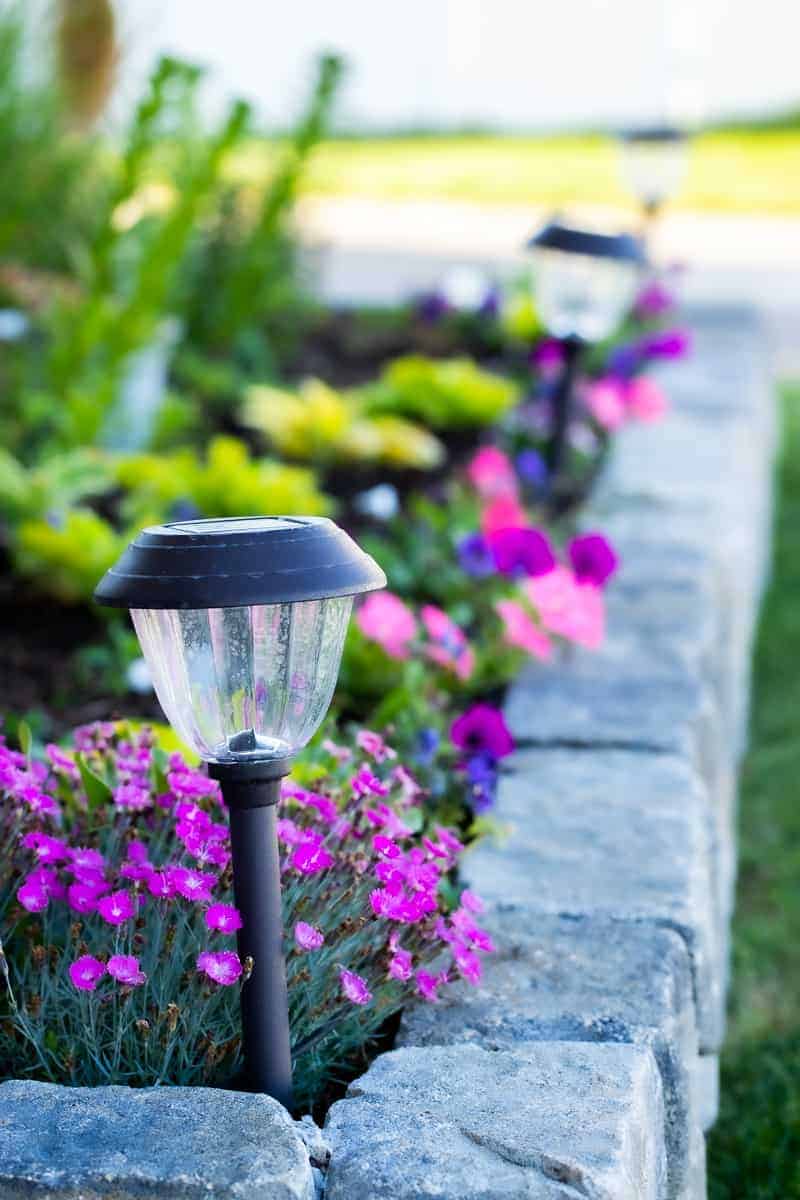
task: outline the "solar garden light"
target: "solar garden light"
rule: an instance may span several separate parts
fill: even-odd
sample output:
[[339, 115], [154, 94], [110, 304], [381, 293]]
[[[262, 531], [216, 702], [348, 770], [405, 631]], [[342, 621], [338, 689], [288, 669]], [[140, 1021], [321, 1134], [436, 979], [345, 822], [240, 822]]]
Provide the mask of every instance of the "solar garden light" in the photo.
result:
[[688, 137], [685, 131], [675, 127], [663, 126], [630, 130], [620, 135], [622, 174], [630, 189], [638, 199], [647, 222], [654, 220], [665, 204], [678, 190], [685, 174], [688, 156]]
[[247, 1086], [291, 1105], [291, 1062], [276, 821], [281, 779], [290, 771], [293, 754], [308, 742], [326, 714], [334, 690], [354, 596], [387, 585], [382, 569], [342, 530], [325, 517], [249, 517], [176, 522], [144, 529], [100, 582], [94, 597], [100, 604], [129, 608], [160, 704], [176, 732], [208, 765], [210, 775], [219, 781], [229, 810], [234, 892], [243, 922], [237, 944], [247, 972], [241, 995], [242, 1032]]
[[533, 289], [537, 311], [549, 335], [561, 341], [564, 353], [564, 364], [553, 395], [553, 424], [547, 455], [551, 494], [556, 494], [567, 445], [575, 378], [583, 348], [588, 344], [602, 341], [613, 333], [633, 301], [644, 256], [639, 240], [627, 234], [605, 234], [550, 222], [526, 244], [533, 256]]

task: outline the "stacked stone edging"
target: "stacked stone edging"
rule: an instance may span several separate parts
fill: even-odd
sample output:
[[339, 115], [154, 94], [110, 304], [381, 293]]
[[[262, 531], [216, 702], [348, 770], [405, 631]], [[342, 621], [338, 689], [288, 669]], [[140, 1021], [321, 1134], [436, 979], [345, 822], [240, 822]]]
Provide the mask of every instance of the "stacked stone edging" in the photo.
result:
[[466, 880], [489, 902], [486, 922], [497, 944], [480, 990], [463, 987], [435, 1006], [419, 1005], [404, 1016], [398, 1049], [381, 1056], [332, 1108], [322, 1133], [309, 1119], [297, 1123], [272, 1099], [204, 1089], [75, 1089], [17, 1081], [0, 1086], [0, 1200], [47, 1195], [76, 1200], [215, 1196], [215, 1200], [310, 1200], [314, 1194], [336, 1200], [701, 1200], [706, 1196], [704, 1131], [716, 1116], [716, 1059], [722, 1038], [735, 858], [735, 779], [745, 743], [752, 636], [768, 560], [774, 405], [764, 337], [752, 312], [696, 313], [696, 356], [664, 375], [674, 410], [663, 423], [622, 433], [585, 521], [613, 538], [624, 565], [608, 596], [608, 638], [600, 653], [567, 655], [552, 670], [533, 665], [510, 691], [506, 714], [520, 746], [501, 785], [496, 816], [510, 829], [505, 842], [480, 844], [465, 859]]
[[[706, 1194], [703, 1130], [715, 1120], [717, 1054], [722, 1040], [735, 864], [735, 779], [745, 743], [752, 637], [768, 561], [774, 424], [773, 391], [760, 324], [749, 310], [695, 314], [696, 355], [662, 376], [673, 409], [664, 422], [623, 431], [584, 523], [604, 530], [617, 545], [624, 567], [608, 594], [608, 641], [598, 654], [571, 653], [550, 671], [533, 665], [510, 691], [506, 714], [520, 747], [500, 788], [497, 818], [511, 828], [506, 842], [481, 844], [464, 862], [467, 882], [486, 898], [498, 953], [488, 965], [485, 986], [405, 1014], [398, 1051], [382, 1057], [331, 1111], [326, 1131], [332, 1150], [326, 1195], [347, 1198], [447, 1196], [450, 1200], [587, 1196], [615, 1200], [698, 1200]], [[659, 1087], [631, 1088], [623, 1101], [615, 1084], [643, 1067], [652, 1061]], [[651, 1152], [625, 1157], [618, 1147], [651, 1146]], [[618, 1049], [609, 1081], [609, 1046]], [[536, 1063], [535, 1092], [525, 1073]]]

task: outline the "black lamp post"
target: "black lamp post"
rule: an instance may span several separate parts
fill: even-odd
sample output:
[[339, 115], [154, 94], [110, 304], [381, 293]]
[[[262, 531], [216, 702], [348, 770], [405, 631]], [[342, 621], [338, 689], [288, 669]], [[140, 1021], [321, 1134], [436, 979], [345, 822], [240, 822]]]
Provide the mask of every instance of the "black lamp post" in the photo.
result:
[[640, 203], [645, 220], [645, 229], [657, 218], [666, 202], [676, 193], [682, 182], [687, 166], [689, 138], [685, 131], [673, 126], [653, 126], [630, 130], [620, 134], [621, 161], [622, 173], [628, 186]]
[[354, 595], [385, 587], [384, 572], [328, 518], [256, 517], [178, 522], [144, 529], [100, 582], [94, 597], [101, 604], [129, 608], [162, 709], [181, 738], [207, 762], [229, 808], [234, 892], [243, 923], [238, 935], [239, 954], [249, 971], [241, 990], [242, 1032], [247, 1086], [291, 1104], [291, 1057], [286, 986], [276, 814], [281, 778], [289, 772], [293, 754], [309, 740], [325, 716], [334, 690]]
[[537, 311], [548, 333], [561, 341], [564, 352], [564, 364], [553, 395], [553, 425], [547, 452], [551, 503], [557, 504], [568, 439], [575, 379], [584, 345], [604, 340], [615, 330], [633, 300], [644, 256], [640, 243], [629, 234], [605, 234], [552, 222], [531, 238], [527, 245], [533, 256], [533, 287]]

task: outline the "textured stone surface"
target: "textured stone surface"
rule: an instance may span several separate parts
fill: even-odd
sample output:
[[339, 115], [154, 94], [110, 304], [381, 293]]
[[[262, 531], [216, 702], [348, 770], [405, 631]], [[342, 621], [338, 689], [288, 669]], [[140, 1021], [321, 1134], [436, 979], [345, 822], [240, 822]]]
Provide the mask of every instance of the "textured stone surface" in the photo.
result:
[[123, 1200], [146, 1197], [162, 1200], [192, 1200], [199, 1197], [230, 1200], [314, 1200], [312, 1169], [303, 1142], [286, 1110], [268, 1097], [198, 1088], [132, 1089], [117, 1087], [71, 1089], [42, 1083], [13, 1081], [0, 1086], [0, 1199], [51, 1196], [64, 1200]]
[[665, 1195], [666, 1177], [661, 1086], [654, 1059], [647, 1049], [630, 1045], [541, 1043], [493, 1053], [473, 1045], [404, 1049], [382, 1056], [331, 1110], [325, 1130], [333, 1148], [325, 1200], [409, 1200], [413, 1197], [445, 1197], [449, 1200], [535, 1200], [660, 1200]]
[[698, 1045], [688, 951], [682, 938], [672, 930], [600, 919], [539, 916], [526, 912], [521, 919], [512, 914], [493, 912], [483, 919], [498, 949], [487, 961], [481, 988], [460, 985], [437, 1005], [419, 1005], [405, 1013], [399, 1039], [401, 1046], [475, 1043], [489, 1050], [508, 1049], [530, 1041], [627, 1042], [651, 1046], [660, 1071], [665, 1104], [667, 1148], [671, 1196], [685, 1195], [696, 1174], [698, 1151], [692, 1130], [700, 1124], [694, 1106], [693, 1065], [697, 1061]]
[[694, 974], [701, 1045], [712, 1050], [718, 1046], [723, 1022], [722, 972], [719, 957], [719, 921], [711, 886], [709, 810], [704, 788], [688, 765], [673, 755], [614, 751], [529, 750], [516, 756], [514, 773], [502, 779], [496, 815], [512, 829], [505, 842], [484, 842], [465, 860], [464, 869], [471, 886], [489, 902], [502, 909], [576, 917], [591, 916], [646, 923], [677, 930], [687, 946]]

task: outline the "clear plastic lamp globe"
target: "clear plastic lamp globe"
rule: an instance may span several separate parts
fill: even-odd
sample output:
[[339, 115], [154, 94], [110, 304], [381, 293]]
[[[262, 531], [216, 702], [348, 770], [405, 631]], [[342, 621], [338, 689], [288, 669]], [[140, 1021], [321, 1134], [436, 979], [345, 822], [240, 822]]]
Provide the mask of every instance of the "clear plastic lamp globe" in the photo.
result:
[[639, 283], [643, 254], [637, 241], [626, 235], [607, 235], [550, 224], [527, 244], [532, 256], [532, 284], [536, 309], [549, 334], [558, 339], [574, 338], [590, 344], [602, 341], [614, 332], [633, 302]]
[[686, 173], [688, 158], [688, 142], [686, 136], [677, 129], [665, 128], [630, 132], [620, 138], [620, 161], [623, 180], [645, 209], [657, 210], [679, 190]]
[[229, 762], [288, 757], [308, 743], [325, 716], [334, 691], [354, 596], [386, 585], [382, 570], [340, 528], [325, 518], [257, 517], [172, 523], [144, 530], [102, 581], [95, 595], [99, 602], [129, 608], [160, 706], [182, 740], [206, 761]]

